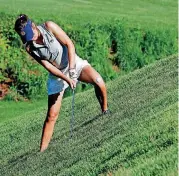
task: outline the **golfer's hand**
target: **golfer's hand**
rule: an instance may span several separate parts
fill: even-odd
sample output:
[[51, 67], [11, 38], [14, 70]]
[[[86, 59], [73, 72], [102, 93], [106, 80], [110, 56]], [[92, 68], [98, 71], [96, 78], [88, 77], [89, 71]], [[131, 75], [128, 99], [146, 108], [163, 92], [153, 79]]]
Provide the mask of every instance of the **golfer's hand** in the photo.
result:
[[75, 89], [76, 87], [77, 82], [76, 81], [69, 78], [68, 83], [71, 88], [71, 89]]

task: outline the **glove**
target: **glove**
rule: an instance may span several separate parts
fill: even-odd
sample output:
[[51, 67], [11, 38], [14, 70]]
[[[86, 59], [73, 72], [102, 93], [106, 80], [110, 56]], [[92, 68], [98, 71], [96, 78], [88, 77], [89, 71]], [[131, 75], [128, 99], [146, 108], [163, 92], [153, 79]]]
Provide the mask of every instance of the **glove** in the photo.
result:
[[72, 80], [77, 81], [77, 73], [75, 68], [71, 68], [73, 69], [69, 69], [69, 75]]

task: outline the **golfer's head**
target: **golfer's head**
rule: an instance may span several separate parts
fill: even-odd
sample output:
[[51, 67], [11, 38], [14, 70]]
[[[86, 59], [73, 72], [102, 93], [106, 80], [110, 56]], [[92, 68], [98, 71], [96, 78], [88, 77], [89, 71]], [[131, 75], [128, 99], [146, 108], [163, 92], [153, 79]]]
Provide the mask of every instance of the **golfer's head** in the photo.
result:
[[20, 14], [16, 20], [15, 25], [15, 30], [19, 35], [21, 38], [21, 39], [24, 44], [32, 40], [33, 40], [34, 33], [33, 30], [32, 22], [28, 17], [28, 16], [24, 14]]

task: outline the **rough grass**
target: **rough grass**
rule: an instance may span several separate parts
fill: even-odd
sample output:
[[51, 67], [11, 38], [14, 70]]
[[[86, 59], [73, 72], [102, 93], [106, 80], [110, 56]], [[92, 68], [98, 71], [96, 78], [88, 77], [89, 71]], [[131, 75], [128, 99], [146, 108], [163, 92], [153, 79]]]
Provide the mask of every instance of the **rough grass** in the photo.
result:
[[71, 97], [64, 98], [60, 117], [56, 124], [53, 138], [47, 150], [43, 153], [39, 153], [39, 146], [42, 127], [46, 112], [46, 106], [39, 106], [28, 112], [24, 109], [21, 115], [16, 116], [10, 121], [5, 121], [0, 123], [0, 132], [1, 136], [0, 141], [0, 171], [1, 175], [13, 176], [24, 175], [39, 175], [80, 176], [88, 176], [105, 175], [110, 172], [114, 172], [117, 175], [177, 175], [177, 62], [176, 55], [141, 69], [110, 82], [107, 85], [108, 89], [109, 105], [112, 112], [112, 116], [99, 116], [99, 106], [92, 90], [75, 95], [75, 119], [74, 134], [72, 139], [68, 141], [71, 111]]

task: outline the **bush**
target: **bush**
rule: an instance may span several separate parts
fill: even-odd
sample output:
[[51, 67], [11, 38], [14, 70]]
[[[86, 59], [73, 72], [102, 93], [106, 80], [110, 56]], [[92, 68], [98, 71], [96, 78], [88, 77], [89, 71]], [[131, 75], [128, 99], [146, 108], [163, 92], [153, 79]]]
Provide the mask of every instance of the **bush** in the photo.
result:
[[[88, 23], [81, 25], [76, 22], [68, 23], [54, 16], [54, 21], [62, 27], [71, 38], [75, 45], [77, 54], [83, 59], [87, 59], [92, 66], [101, 74], [105, 81], [113, 79], [118, 75], [119, 69], [121, 73], [126, 73], [142, 67], [155, 61], [176, 53], [177, 53], [177, 31], [173, 31], [169, 29], [162, 29], [158, 28], [153, 30], [149, 29], [141, 29], [140, 27], [132, 28], [128, 26], [126, 21], [122, 20], [113, 20], [102, 24]], [[42, 67], [30, 59], [23, 49], [19, 36], [14, 32], [14, 22], [17, 15], [11, 14], [0, 13], [2, 20], [0, 26], [0, 68], [1, 72], [0, 77], [0, 82], [5, 82], [9, 79], [13, 80], [10, 86], [14, 86], [19, 94], [27, 98], [32, 98], [37, 96], [35, 95], [42, 96], [46, 91], [46, 82], [47, 74]], [[83, 84], [78, 87], [77, 91], [82, 91], [87, 89], [90, 87]], [[43, 19], [37, 18], [35, 22], [39, 24], [50, 19]]]
[[137, 28], [131, 28], [127, 26], [126, 22], [117, 20], [115, 20], [115, 21], [108, 25], [107, 30], [111, 31], [110, 34], [110, 44], [114, 57], [112, 58], [113, 62], [117, 65], [123, 70], [127, 72], [140, 68], [153, 62], [156, 60], [158, 60], [173, 54], [177, 53], [177, 31], [173, 31], [168, 29], [164, 30], [160, 29], [150, 30], [152, 29], [146, 30], [140, 29], [139, 27]]
[[38, 95], [43, 95], [46, 89], [44, 84], [47, 76], [47, 72], [41, 74], [43, 69], [39, 66], [32, 60], [29, 57], [22, 49], [19, 49], [15, 47], [8, 45], [4, 38], [0, 38], [0, 68], [1, 72], [0, 77], [0, 83], [5, 83], [9, 85], [11, 87], [13, 87], [13, 92], [15, 88], [17, 92], [17, 93], [22, 96], [29, 98], [35, 97]]

